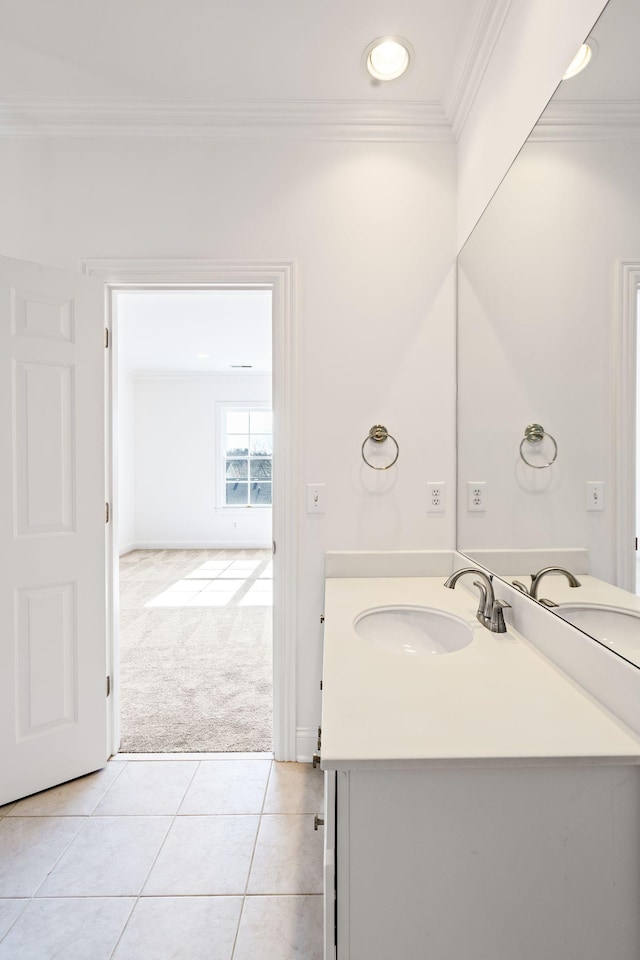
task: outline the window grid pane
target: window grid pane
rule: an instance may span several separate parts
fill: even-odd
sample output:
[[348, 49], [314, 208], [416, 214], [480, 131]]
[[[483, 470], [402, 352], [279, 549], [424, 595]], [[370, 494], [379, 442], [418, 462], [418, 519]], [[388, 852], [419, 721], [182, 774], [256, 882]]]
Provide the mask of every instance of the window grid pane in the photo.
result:
[[271, 481], [272, 477], [272, 463], [271, 459], [250, 459], [250, 478], [253, 480], [264, 480]]
[[252, 434], [272, 434], [272, 415], [271, 411], [250, 411], [250, 421], [249, 432]]
[[247, 479], [248, 475], [248, 464], [250, 462], [246, 459], [228, 459], [226, 462], [226, 467], [225, 474], [227, 480], [232, 480]]
[[225, 449], [227, 456], [242, 455], [246, 456], [249, 452], [249, 438], [248, 434], [244, 435], [231, 434], [227, 434]]
[[235, 506], [239, 505], [243, 506], [247, 504], [248, 492], [248, 482], [226, 482], [226, 501], [227, 505]]
[[248, 434], [249, 430], [249, 411], [229, 410], [226, 415], [226, 430], [227, 434]]
[[272, 439], [271, 435], [257, 434], [259, 435], [251, 435], [250, 442], [250, 449], [249, 451], [252, 456], [272, 456]]
[[227, 410], [225, 416], [226, 433], [224, 446], [225, 494], [225, 506], [270, 506], [272, 502], [272, 412], [265, 410], [251, 410], [241, 411]]
[[272, 486], [271, 482], [262, 482], [255, 482], [250, 484], [251, 505], [271, 505], [272, 501]]

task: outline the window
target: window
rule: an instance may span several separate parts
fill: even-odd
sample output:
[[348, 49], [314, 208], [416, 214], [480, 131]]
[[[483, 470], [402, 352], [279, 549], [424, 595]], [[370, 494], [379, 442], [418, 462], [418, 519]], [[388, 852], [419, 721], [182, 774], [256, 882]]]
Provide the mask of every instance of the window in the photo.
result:
[[223, 483], [223, 507], [270, 507], [272, 503], [272, 412], [267, 407], [240, 405], [226, 405], [221, 410], [222, 457], [224, 478]]

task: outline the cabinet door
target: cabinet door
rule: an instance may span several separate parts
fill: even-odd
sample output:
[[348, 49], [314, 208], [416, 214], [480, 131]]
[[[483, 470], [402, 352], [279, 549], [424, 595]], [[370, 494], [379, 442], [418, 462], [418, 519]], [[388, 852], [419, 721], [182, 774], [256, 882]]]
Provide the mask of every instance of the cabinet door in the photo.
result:
[[324, 771], [324, 932], [324, 960], [335, 960], [336, 954], [336, 939], [335, 935], [336, 927], [336, 773], [332, 771]]
[[350, 940], [350, 890], [351, 862], [352, 858], [350, 828], [350, 787], [352, 774], [346, 771], [338, 771], [336, 775], [335, 790], [335, 874], [336, 880], [335, 925], [336, 955], [337, 960], [349, 960], [351, 951]]

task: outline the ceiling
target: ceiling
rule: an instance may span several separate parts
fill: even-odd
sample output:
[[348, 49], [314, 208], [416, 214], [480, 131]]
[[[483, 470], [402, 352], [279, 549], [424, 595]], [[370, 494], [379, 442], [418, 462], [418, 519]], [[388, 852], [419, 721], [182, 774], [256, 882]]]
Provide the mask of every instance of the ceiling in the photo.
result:
[[[66, 103], [67, 124], [72, 104], [76, 121], [91, 125], [106, 103], [111, 106], [110, 120], [125, 122], [136, 104], [188, 105], [201, 110], [206, 105], [226, 105], [226, 119], [250, 105], [287, 104], [290, 110], [323, 103], [326, 111], [341, 106], [384, 107], [386, 117], [394, 104], [431, 106], [430, 119], [440, 110], [442, 123], [452, 128], [467, 86], [478, 72], [512, 0], [357, 0], [326, 0], [321, 4], [303, 0], [173, 0], [19, 0], [0, 0], [2, 29], [0, 35], [0, 133], [12, 132], [10, 120], [26, 129], [30, 117], [34, 124]], [[407, 37], [416, 53], [407, 75], [388, 83], [376, 83], [367, 75], [362, 62], [363, 50], [372, 39], [392, 33]], [[82, 111], [83, 104], [98, 104], [98, 109]], [[146, 114], [141, 108], [135, 119], [143, 123]]]
[[[267, 290], [194, 290], [151, 292], [144, 290], [117, 294], [118, 342], [119, 368], [140, 374], [181, 373], [210, 373], [239, 374], [271, 373], [271, 292]], [[234, 369], [237, 364], [250, 365], [250, 369]]]

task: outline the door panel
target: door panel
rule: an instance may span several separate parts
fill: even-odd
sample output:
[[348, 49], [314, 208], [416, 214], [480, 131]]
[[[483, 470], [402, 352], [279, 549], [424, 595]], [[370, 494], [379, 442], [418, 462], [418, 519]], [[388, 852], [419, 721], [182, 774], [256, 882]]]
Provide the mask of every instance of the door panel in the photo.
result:
[[79, 275], [0, 257], [0, 805], [96, 769], [106, 763], [106, 713], [104, 381], [104, 295], [102, 282]]

